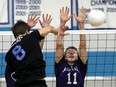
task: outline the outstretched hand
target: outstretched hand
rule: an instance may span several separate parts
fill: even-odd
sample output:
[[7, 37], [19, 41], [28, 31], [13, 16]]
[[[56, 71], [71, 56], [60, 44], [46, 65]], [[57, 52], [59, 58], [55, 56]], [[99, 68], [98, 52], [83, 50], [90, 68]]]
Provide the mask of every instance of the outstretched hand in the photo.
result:
[[78, 9], [78, 16], [75, 15], [77, 14], [74, 14], [74, 16], [77, 22], [80, 23], [84, 23], [86, 16], [86, 9], [82, 7], [81, 9]]
[[39, 20], [40, 24], [42, 28], [45, 27], [49, 26], [52, 20], [51, 15], [46, 14], [46, 16], [45, 18], [43, 13], [42, 18], [43, 16], [43, 21]]
[[60, 8], [60, 27], [58, 29], [58, 33], [59, 35], [63, 35], [63, 36], [68, 34], [65, 34], [65, 31], [69, 29], [69, 28], [70, 27], [66, 26], [65, 25], [68, 20], [70, 20], [71, 16], [69, 16], [69, 8], [67, 7], [64, 8], [63, 6], [61, 10]]
[[60, 20], [61, 26], [64, 26], [67, 21], [72, 17], [70, 16], [69, 15], [69, 8], [67, 7], [66, 6], [65, 10], [63, 6], [61, 10], [60, 8]]
[[27, 21], [28, 25], [32, 28], [38, 23], [39, 17], [36, 16], [38, 15], [35, 15], [31, 14], [33, 15], [28, 15], [28, 20]]

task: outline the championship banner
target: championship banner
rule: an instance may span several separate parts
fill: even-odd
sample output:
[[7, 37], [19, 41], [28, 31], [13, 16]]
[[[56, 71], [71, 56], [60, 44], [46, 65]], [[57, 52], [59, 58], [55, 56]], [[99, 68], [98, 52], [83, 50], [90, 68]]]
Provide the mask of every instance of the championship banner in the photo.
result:
[[[62, 7], [66, 7], [66, 6], [70, 8], [71, 10], [71, 0], [66, 0], [64, 3], [64, 0], [13, 0], [13, 7], [14, 23], [16, 23], [18, 19], [19, 21], [20, 19], [25, 21], [26, 23], [27, 21], [28, 15], [30, 14], [34, 14], [40, 16], [41, 21], [42, 19], [42, 14], [46, 14], [44, 15], [48, 14], [51, 15], [52, 19], [51, 25], [55, 26], [53, 27], [58, 27], [60, 23], [60, 10]], [[38, 22], [37, 26], [34, 27], [34, 29], [42, 28], [41, 27], [39, 23]], [[70, 29], [71, 27], [71, 19], [68, 23], [67, 21], [67, 25], [69, 26]]]
[[105, 13], [106, 17], [106, 21], [103, 25], [96, 27], [94, 27], [89, 24], [87, 19], [86, 18], [85, 25], [86, 29], [94, 29], [92, 28], [101, 29], [99, 28], [104, 29], [109, 29], [107, 30], [112, 29], [116, 29], [116, 0], [77, 0], [78, 3], [77, 4], [79, 8], [83, 7], [86, 8], [88, 13], [93, 9], [97, 9], [101, 10]]
[[0, 24], [8, 24], [9, 20], [8, 13], [9, 9], [8, 11], [8, 0], [1, 0], [0, 3]]

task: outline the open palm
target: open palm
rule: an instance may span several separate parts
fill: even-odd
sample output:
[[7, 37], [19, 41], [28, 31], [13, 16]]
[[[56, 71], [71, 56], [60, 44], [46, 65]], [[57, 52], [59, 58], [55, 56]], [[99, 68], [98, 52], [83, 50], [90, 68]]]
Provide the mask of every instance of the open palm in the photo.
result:
[[49, 15], [47, 14], [45, 18], [43, 13], [42, 17], [43, 15], [43, 21], [39, 20], [41, 27], [45, 27], [49, 26], [52, 20], [51, 15]]
[[33, 27], [38, 23], [39, 17], [36, 16], [38, 15], [28, 15], [28, 20], [27, 21], [28, 25], [32, 28]]
[[60, 20], [61, 22], [65, 22], [66, 23], [70, 18], [70, 16], [68, 16], [69, 12], [69, 8], [67, 6], [64, 11], [64, 7], [63, 6], [61, 10], [60, 8]]
[[84, 23], [86, 16], [86, 9], [84, 9], [83, 7], [80, 9], [78, 9], [78, 16], [75, 15], [77, 14], [74, 14], [75, 18], [78, 23]]

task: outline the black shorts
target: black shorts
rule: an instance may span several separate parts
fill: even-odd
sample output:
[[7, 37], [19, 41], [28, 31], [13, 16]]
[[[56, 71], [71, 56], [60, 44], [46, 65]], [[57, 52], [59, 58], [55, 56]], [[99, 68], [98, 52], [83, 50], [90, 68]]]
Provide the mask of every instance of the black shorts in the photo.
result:
[[21, 85], [16, 84], [16, 87], [47, 87], [46, 82], [47, 81], [41, 80], [36, 80], [38, 81], [34, 81], [32, 82], [27, 84]]

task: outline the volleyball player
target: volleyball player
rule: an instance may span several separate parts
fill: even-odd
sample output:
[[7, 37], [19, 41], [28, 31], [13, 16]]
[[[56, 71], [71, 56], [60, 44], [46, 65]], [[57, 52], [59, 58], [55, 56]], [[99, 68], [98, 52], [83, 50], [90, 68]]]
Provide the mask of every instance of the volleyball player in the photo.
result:
[[[6, 85], [8, 87], [15, 87], [15, 81], [11, 78], [11, 74], [13, 71], [13, 69], [8, 65], [6, 65], [5, 73]], [[29, 15], [28, 18], [27, 22], [30, 27], [31, 28], [35, 26], [36, 25], [39, 18], [40, 17], [36, 17], [36, 15]]]
[[[64, 32], [66, 31], [65, 26], [66, 22], [70, 19], [70, 16], [68, 16], [69, 12], [69, 8], [66, 7], [64, 10], [64, 6], [60, 11], [60, 22], [61, 22], [57, 37], [56, 44], [56, 52], [55, 67], [56, 83], [56, 87], [84, 87], [84, 79], [86, 74], [87, 68], [87, 60], [86, 43], [86, 38], [85, 34], [80, 34], [80, 47], [78, 51], [77, 48], [73, 46], [68, 47], [64, 53], [64, 46], [63, 42], [64, 36], [65, 35]], [[80, 30], [84, 30], [84, 22], [86, 15], [86, 11], [83, 7], [82, 9], [79, 9], [78, 16], [74, 15], [75, 18], [78, 23], [78, 25], [80, 29]]]
[[[8, 77], [11, 73], [11, 76], [15, 82], [15, 86], [12, 87], [47, 87], [46, 83], [44, 77], [45, 79], [45, 61], [43, 59], [43, 55], [39, 43], [48, 33], [52, 33], [56, 34], [57, 32], [58, 31], [48, 24], [48, 26], [43, 26], [44, 28], [36, 30], [30, 33], [29, 34], [30, 29], [31, 29], [29, 25], [23, 21], [19, 21], [12, 27], [12, 31], [14, 35], [14, 36], [16, 39], [13, 43], [11, 47], [7, 53], [5, 59], [7, 64], [6, 71], [6, 81], [9, 82], [11, 82], [8, 80], [12, 80]], [[33, 24], [34, 22], [35, 26], [38, 21], [40, 19], [35, 17], [37, 16], [31, 16], [30, 21], [31, 21], [30, 24]], [[11, 72], [7, 71], [10, 69], [7, 67], [11, 67], [9, 68], [13, 70]], [[8, 84], [7, 86], [11, 87], [12, 84]], [[36, 21], [33, 21], [34, 20]]]

